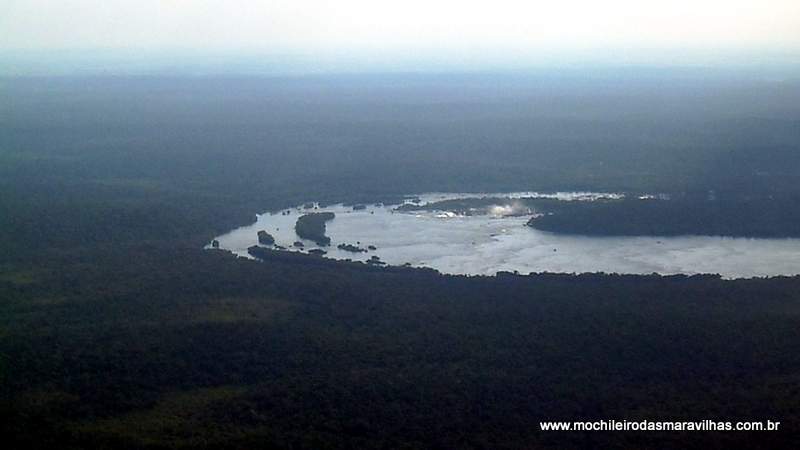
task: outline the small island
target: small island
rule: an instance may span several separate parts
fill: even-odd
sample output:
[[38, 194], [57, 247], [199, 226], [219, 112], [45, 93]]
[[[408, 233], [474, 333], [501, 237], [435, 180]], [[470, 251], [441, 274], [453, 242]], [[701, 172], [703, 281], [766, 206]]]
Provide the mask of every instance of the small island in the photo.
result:
[[367, 250], [352, 244], [345, 243], [337, 245], [339, 246], [336, 247], [341, 250], [350, 252], [354, 253], [358, 253], [367, 252]]
[[335, 218], [335, 214], [331, 212], [323, 212], [321, 213], [311, 213], [300, 216], [297, 220], [295, 226], [295, 232], [300, 238], [312, 241], [321, 246], [326, 246], [330, 245], [330, 238], [325, 235], [327, 222]]
[[268, 246], [273, 245], [275, 244], [275, 240], [273, 236], [265, 231], [266, 230], [262, 230], [257, 232], [258, 239], [258, 243], [262, 245]]

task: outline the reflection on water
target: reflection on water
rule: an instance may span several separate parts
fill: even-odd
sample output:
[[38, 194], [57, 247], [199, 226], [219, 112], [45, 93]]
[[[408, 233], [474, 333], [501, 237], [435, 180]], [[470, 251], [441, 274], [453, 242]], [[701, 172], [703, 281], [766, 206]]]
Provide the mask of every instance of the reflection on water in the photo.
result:
[[[562, 235], [539, 231], [526, 226], [528, 217], [524, 215], [504, 215], [508, 210], [501, 204], [488, 215], [464, 217], [444, 211], [420, 212], [397, 212], [390, 206], [368, 206], [362, 210], [336, 205], [315, 210], [335, 212], [337, 218], [327, 223], [327, 234], [332, 241], [325, 257], [366, 261], [376, 255], [387, 264], [430, 267], [449, 274], [491, 275], [499, 271], [580, 273], [584, 272], [685, 274], [718, 273], [727, 278], [800, 274], [800, 239], [760, 239], [695, 236], [673, 237], [594, 237]], [[234, 230], [216, 238], [221, 248], [248, 258], [247, 248], [257, 244], [257, 232], [264, 229], [275, 237], [276, 243], [293, 251], [292, 244], [299, 239], [293, 231], [297, 217], [311, 210], [296, 207], [287, 214], [280, 212], [260, 215], [255, 224]], [[484, 196], [514, 198], [542, 196], [534, 193], [508, 194], [428, 194], [419, 196], [421, 203], [446, 199]], [[562, 193], [547, 196], [564, 200], [589, 201], [600, 196], [615, 198], [618, 194]], [[364, 248], [374, 246], [375, 250], [355, 254], [336, 247], [340, 244], [351, 244]], [[313, 242], [304, 241], [303, 252], [317, 247]]]

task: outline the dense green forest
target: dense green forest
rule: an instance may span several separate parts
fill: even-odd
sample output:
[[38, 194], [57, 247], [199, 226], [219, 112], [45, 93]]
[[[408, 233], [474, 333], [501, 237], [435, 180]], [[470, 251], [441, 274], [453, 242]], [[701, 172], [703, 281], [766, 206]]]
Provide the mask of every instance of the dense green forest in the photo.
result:
[[[429, 270], [371, 267], [282, 252], [262, 263], [234, 258], [223, 252], [142, 244], [74, 252], [2, 273], [3, 436], [19, 448], [40, 446], [66, 448], [151, 448], [280, 446], [290, 448], [452, 448], [589, 447], [614, 444], [632, 447], [723, 448], [746, 442], [753, 448], [779, 448], [797, 440], [800, 356], [797, 352], [800, 279], [724, 281], [714, 277], [567, 276], [444, 277]], [[537, 421], [578, 418], [780, 420], [787, 430], [781, 433], [542, 433]]]
[[317, 245], [326, 246], [330, 244], [330, 238], [325, 235], [326, 231], [326, 222], [334, 219], [335, 214], [327, 211], [322, 213], [309, 213], [301, 216], [296, 220], [295, 231], [298, 237], [314, 241]]
[[800, 195], [761, 197], [748, 196], [734, 197], [682, 196], [665, 200], [639, 199], [635, 198], [618, 201], [586, 202], [562, 202], [558, 205], [544, 206], [541, 210], [552, 212], [530, 220], [529, 225], [538, 229], [560, 233], [607, 236], [662, 236], [685, 235], [708, 235], [742, 237], [765, 237], [769, 238], [800, 237]]
[[[715, 276], [624, 276], [608, 274], [475, 277], [443, 276], [431, 270], [370, 266], [265, 250], [258, 261], [239, 259], [223, 251], [202, 249], [214, 235], [253, 221], [256, 213], [312, 202], [374, 203], [425, 191], [585, 190], [682, 193], [731, 190], [736, 198], [772, 196], [796, 215], [799, 117], [796, 85], [747, 82], [631, 81], [620, 87], [610, 81], [496, 80], [470, 76], [442, 79], [410, 76], [406, 79], [207, 79], [105, 78], [7, 79], [0, 81], [0, 430], [8, 448], [540, 448], [731, 448], [792, 448], [800, 437], [797, 406], [800, 402], [800, 277], [725, 281]], [[539, 420], [614, 419], [668, 420], [780, 420], [780, 433], [546, 433], [539, 430]]]
[[488, 196], [477, 198], [453, 199], [422, 204], [405, 203], [397, 208], [402, 211], [429, 210], [451, 211], [462, 215], [487, 214], [492, 206], [516, 206], [519, 211], [512, 210], [512, 214], [532, 215], [528, 225], [534, 228], [552, 232], [596, 236], [657, 236], [698, 235], [771, 238], [800, 237], [800, 197], [796, 194], [774, 195], [760, 195], [737, 193], [727, 193], [721, 196], [715, 192], [705, 193], [677, 193], [664, 198], [648, 195], [627, 194], [624, 198], [587, 201], [562, 201], [554, 199], [532, 198], [511, 199], [506, 197]]
[[202, 246], [212, 236], [253, 221], [255, 213], [298, 205], [310, 201], [363, 203], [428, 191], [483, 192], [584, 190], [656, 193], [707, 193], [710, 189], [725, 197], [797, 195], [799, 191], [800, 89], [795, 81], [773, 82], [721, 79], [585, 77], [566, 74], [558, 78], [500, 75], [267, 78], [230, 77], [226, 78], [112, 77], [13, 78], [0, 80], [0, 238], [7, 250], [5, 257], [39, 253], [43, 248], [155, 239], [185, 240]]

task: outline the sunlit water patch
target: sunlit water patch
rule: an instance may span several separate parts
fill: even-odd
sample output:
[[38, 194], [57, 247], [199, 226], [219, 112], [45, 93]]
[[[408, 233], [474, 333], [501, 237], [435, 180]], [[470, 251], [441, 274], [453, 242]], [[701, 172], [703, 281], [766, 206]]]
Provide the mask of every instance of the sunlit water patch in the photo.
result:
[[[537, 230], [527, 226], [530, 215], [516, 215], [508, 205], [498, 205], [488, 210], [489, 214], [465, 216], [449, 211], [395, 211], [396, 205], [367, 205], [365, 209], [355, 210], [350, 206], [336, 205], [317, 209], [298, 208], [259, 215], [255, 223], [232, 231], [216, 238], [220, 248], [250, 258], [247, 249], [258, 243], [257, 231], [264, 230], [274, 236], [276, 244], [290, 251], [304, 251], [319, 248], [325, 249], [327, 258], [367, 261], [375, 255], [389, 265], [409, 264], [416, 267], [427, 267], [450, 274], [492, 275], [500, 271], [581, 273], [590, 272], [641, 274], [682, 274], [717, 273], [727, 278], [733, 278], [800, 274], [800, 239], [762, 239], [697, 236], [665, 237], [594, 237], [556, 234]], [[422, 203], [461, 198], [499, 197], [508, 198], [542, 197], [568, 201], [587, 201], [618, 198], [619, 194], [585, 193], [540, 194], [527, 192], [507, 194], [424, 194], [413, 199]], [[301, 239], [295, 234], [294, 226], [298, 216], [311, 212], [335, 212], [335, 219], [327, 223], [327, 236], [331, 238], [331, 246], [320, 247], [311, 241]], [[350, 244], [369, 251], [356, 253], [337, 248], [338, 244]], [[297, 240], [303, 243], [303, 249], [292, 247]]]

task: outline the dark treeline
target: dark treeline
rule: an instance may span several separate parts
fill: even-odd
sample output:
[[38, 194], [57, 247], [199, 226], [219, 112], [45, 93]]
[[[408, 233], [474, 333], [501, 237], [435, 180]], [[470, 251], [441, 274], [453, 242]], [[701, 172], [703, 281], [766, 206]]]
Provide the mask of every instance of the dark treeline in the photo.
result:
[[[711, 276], [673, 276], [555, 275], [480, 277], [444, 277], [430, 270], [374, 267], [359, 263], [340, 263], [308, 255], [264, 250], [264, 262], [240, 260], [224, 252], [137, 246], [70, 253], [2, 278], [3, 436], [14, 448], [39, 447], [80, 448], [247, 448], [273, 445], [288, 448], [462, 448], [599, 447], [724, 448], [740, 443], [755, 448], [786, 448], [796, 440], [799, 329], [795, 312], [800, 304], [800, 278], [728, 281]], [[729, 420], [779, 419], [786, 428], [783, 433], [543, 433], [537, 428], [539, 420], [616, 419], [683, 420], [702, 417]]]
[[181, 239], [202, 246], [210, 236], [254, 220], [255, 213], [289, 207], [310, 201], [368, 203], [389, 197], [430, 191], [475, 192], [584, 190], [659, 193], [729, 191], [736, 195], [799, 193], [800, 91], [795, 81], [780, 82], [656, 77], [555, 77], [545, 76], [437, 76], [265, 78], [40, 78], [0, 80], [0, 240], [13, 249], [8, 254], [36, 253], [46, 247], [156, 239]]
[[[243, 260], [221, 251], [201, 250], [217, 234], [253, 221], [255, 213], [317, 201], [367, 204], [423, 191], [583, 190], [680, 193], [731, 190], [737, 197], [797, 195], [798, 91], [793, 83], [658, 81], [503, 80], [464, 76], [397, 79], [230, 79], [82, 78], [1, 80], [0, 98], [0, 435], [8, 448], [310, 448], [722, 448], [791, 448], [798, 439], [800, 278], [725, 281], [713, 276], [689, 277], [574, 275], [471, 277], [442, 276], [432, 271], [334, 262], [319, 257], [262, 250], [261, 261]], [[538, 421], [595, 418], [674, 420], [781, 420], [781, 433], [543, 433]]]
[[668, 200], [652, 200], [628, 199], [621, 201], [577, 202], [563, 202], [558, 205], [546, 205], [542, 209], [553, 213], [530, 220], [529, 225], [540, 230], [563, 233], [606, 236], [611, 235], [644, 236], [705, 235], [741, 237], [762, 237], [771, 238], [800, 237], [800, 196], [762, 197], [711, 198], [707, 196], [681, 196]]

